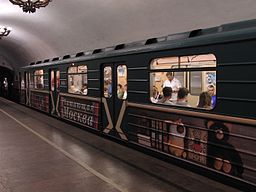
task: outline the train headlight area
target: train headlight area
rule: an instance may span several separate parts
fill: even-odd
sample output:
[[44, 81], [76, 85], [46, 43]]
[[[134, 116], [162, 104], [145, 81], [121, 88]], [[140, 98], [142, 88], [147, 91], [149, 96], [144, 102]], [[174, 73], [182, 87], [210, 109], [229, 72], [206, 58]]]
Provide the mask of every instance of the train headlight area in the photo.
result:
[[[68, 55], [31, 63], [15, 72], [6, 70], [0, 75], [1, 95], [19, 103], [20, 106], [1, 98], [2, 107], [0, 111], [3, 124], [1, 130], [9, 126], [8, 121], [15, 124], [27, 139], [15, 140], [14, 145], [31, 145], [34, 151], [39, 154], [43, 151], [53, 155], [52, 164], [44, 158], [31, 155], [31, 158], [48, 168], [43, 170], [42, 179], [48, 186], [47, 176], [55, 173], [62, 174], [61, 181], [65, 184], [71, 171], [77, 179], [80, 187], [80, 182], [95, 178], [95, 184], [100, 190], [127, 191], [195, 191], [204, 189], [208, 191], [221, 190], [226, 191], [238, 189], [248, 191], [255, 191], [256, 175], [256, 163], [255, 159], [256, 149], [255, 116], [256, 101], [254, 91], [256, 83], [256, 61], [254, 52], [256, 44], [256, 20], [183, 33], [100, 49], [78, 53], [72, 56]], [[234, 187], [230, 188], [214, 181], [202, 177], [203, 174]], [[22, 173], [17, 175], [15, 187], [22, 190], [22, 184], [19, 180]], [[177, 167], [172, 164], [197, 172], [200, 176]], [[41, 184], [36, 179], [31, 188]], [[136, 149], [152, 156], [147, 156], [132, 149]], [[30, 142], [35, 142], [38, 152]], [[24, 154], [32, 153], [26, 148]], [[30, 172], [25, 165], [24, 170]], [[71, 134], [75, 139], [70, 139]], [[55, 157], [55, 152], [60, 155]], [[63, 121], [71, 125], [64, 124]]]

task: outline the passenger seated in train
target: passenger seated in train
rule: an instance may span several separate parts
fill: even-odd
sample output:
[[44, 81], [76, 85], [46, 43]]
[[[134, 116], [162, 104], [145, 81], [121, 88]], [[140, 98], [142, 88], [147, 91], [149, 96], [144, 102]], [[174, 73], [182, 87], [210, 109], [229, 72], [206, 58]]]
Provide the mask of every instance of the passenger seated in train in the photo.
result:
[[211, 109], [212, 108], [211, 105], [211, 101], [212, 99], [209, 93], [207, 92], [202, 92], [199, 97], [199, 102], [197, 106], [199, 108]]
[[118, 84], [117, 89], [117, 93], [118, 99], [123, 99], [124, 92], [123, 88], [121, 84]]
[[155, 86], [153, 86], [152, 94], [151, 101], [153, 103], [157, 103], [158, 102], [160, 98], [159, 99], [160, 95], [160, 94], [157, 87]]
[[170, 105], [174, 105], [172, 104], [174, 103], [169, 100], [172, 98], [172, 88], [170, 87], [164, 87], [163, 90], [163, 98], [158, 101], [157, 103]]
[[213, 109], [216, 104], [216, 95], [215, 86], [213, 84], [209, 84], [211, 85], [208, 85], [207, 90], [211, 97], [211, 103]]
[[189, 92], [187, 88], [183, 87], [181, 88], [180, 88], [178, 92], [176, 105], [183, 106], [191, 107], [188, 103], [188, 94]]

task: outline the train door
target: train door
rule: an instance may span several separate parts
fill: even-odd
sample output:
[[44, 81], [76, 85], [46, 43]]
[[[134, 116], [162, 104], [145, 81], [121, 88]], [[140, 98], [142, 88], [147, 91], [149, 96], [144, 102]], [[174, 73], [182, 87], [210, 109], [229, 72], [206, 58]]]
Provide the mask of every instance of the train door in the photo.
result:
[[125, 112], [122, 112], [122, 107], [125, 103], [127, 98], [127, 69], [125, 63], [113, 63], [111, 64], [104, 64], [102, 67], [102, 77], [101, 82], [102, 86], [102, 116], [103, 132], [106, 134], [117, 137], [117, 138], [126, 139], [121, 127], [120, 128], [122, 116]]
[[60, 91], [60, 71], [56, 68], [49, 70], [50, 78], [49, 86], [50, 96], [50, 114], [55, 116], [59, 115], [56, 113], [58, 112], [56, 107], [57, 105], [58, 95]]

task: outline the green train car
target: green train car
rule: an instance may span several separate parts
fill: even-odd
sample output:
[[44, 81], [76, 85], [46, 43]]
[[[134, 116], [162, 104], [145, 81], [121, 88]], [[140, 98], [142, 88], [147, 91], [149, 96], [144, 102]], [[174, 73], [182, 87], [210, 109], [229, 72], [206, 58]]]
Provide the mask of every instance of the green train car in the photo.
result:
[[213, 177], [227, 183], [233, 182], [235, 186], [245, 190], [254, 190], [256, 186], [256, 97], [254, 91], [256, 87], [256, 20], [229, 24], [156, 38], [94, 50], [37, 62], [21, 68], [19, 73], [20, 95], [20, 103], [44, 112], [57, 118], [74, 123], [87, 130], [92, 130], [100, 135], [104, 135], [145, 152]]

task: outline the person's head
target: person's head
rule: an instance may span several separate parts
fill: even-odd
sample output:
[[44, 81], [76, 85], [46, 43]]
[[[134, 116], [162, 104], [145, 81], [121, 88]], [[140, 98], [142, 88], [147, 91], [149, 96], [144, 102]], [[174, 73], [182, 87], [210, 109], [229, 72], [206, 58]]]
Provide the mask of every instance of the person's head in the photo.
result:
[[163, 90], [163, 94], [164, 98], [171, 98], [172, 94], [172, 88], [170, 87], [164, 87]]
[[207, 90], [207, 92], [211, 95], [209, 96], [214, 96], [215, 94], [215, 86], [211, 84], [212, 85], [208, 85]]
[[174, 77], [172, 72], [168, 72], [167, 71], [166, 76], [169, 81], [172, 81]]
[[211, 97], [209, 93], [207, 92], [202, 92], [199, 97], [199, 100], [198, 107], [204, 108], [208, 108], [211, 107]]
[[181, 88], [180, 88], [178, 92], [177, 99], [180, 100], [187, 99], [187, 97], [189, 92], [187, 88], [183, 87]]

